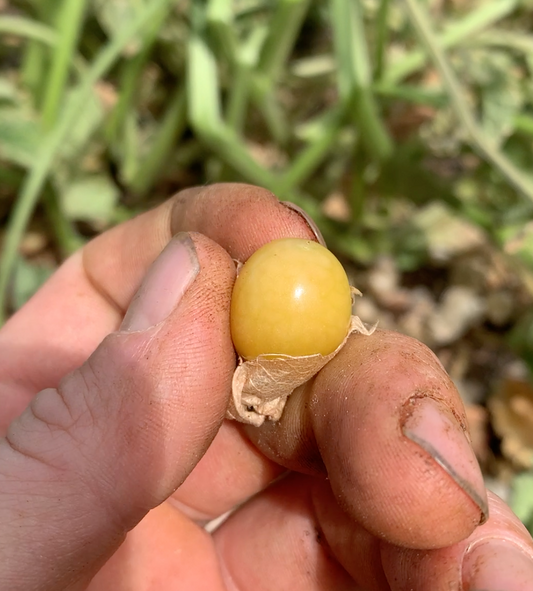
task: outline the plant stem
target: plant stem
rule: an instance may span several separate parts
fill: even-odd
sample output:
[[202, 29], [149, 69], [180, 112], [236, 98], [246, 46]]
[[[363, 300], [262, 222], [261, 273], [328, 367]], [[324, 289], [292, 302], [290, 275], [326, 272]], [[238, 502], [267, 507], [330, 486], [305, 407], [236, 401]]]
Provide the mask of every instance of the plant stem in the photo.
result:
[[389, 11], [390, 0], [381, 0], [377, 16], [376, 31], [376, 49], [374, 69], [374, 80], [380, 80], [384, 70], [384, 65], [388, 36], [388, 24], [387, 19]]
[[335, 43], [335, 49], [338, 65], [338, 84], [341, 101], [350, 107], [356, 125], [366, 149], [374, 160], [383, 161], [389, 158], [393, 150], [393, 143], [379, 115], [379, 110], [372, 91], [372, 77], [359, 3], [351, 0], [331, 0], [331, 14]]
[[69, 219], [65, 216], [56, 193], [51, 191], [43, 191], [43, 202], [47, 216], [53, 229], [56, 240], [63, 259], [69, 256], [83, 245], [84, 241], [76, 231]]
[[280, 193], [285, 194], [296, 189], [298, 185], [302, 184], [315, 170], [323, 160], [337, 138], [340, 131], [341, 124], [345, 118], [345, 113], [343, 109], [339, 108], [328, 113], [328, 120], [319, 138], [313, 139], [309, 146], [300, 153], [294, 161], [291, 166], [282, 176], [279, 182], [277, 189]]
[[42, 118], [45, 129], [49, 129], [54, 125], [60, 105], [63, 100], [69, 72], [83, 21], [87, 0], [64, 0], [58, 12], [57, 23], [58, 42], [54, 49], [51, 62], [51, 68], [47, 78], [42, 110]]
[[262, 48], [258, 69], [269, 81], [268, 88], [276, 81], [287, 62], [310, 4], [310, 0], [279, 0], [276, 4], [276, 9], [269, 25], [269, 34]]
[[108, 120], [105, 130], [106, 136], [111, 144], [118, 139], [119, 133], [123, 126], [127, 115], [130, 111], [136, 95], [136, 91], [142, 79], [142, 72], [151, 53], [161, 27], [168, 15], [169, 6], [166, 6], [153, 18], [147, 31], [144, 37], [142, 47], [137, 54], [125, 63], [121, 71], [121, 77], [119, 93], [119, 98]]
[[533, 183], [505, 154], [499, 151], [476, 120], [469, 108], [462, 89], [432, 29], [428, 18], [418, 0], [404, 0], [410, 19], [418, 34], [422, 43], [439, 72], [450, 99], [451, 104], [461, 124], [466, 130], [470, 137], [470, 142], [474, 150], [497, 169], [504, 178], [520, 193], [533, 202]]
[[130, 187], [133, 192], [140, 195], [146, 194], [154, 183], [161, 169], [167, 162], [170, 154], [178, 139], [184, 131], [186, 126], [186, 97], [184, 87], [180, 84], [174, 92], [156, 134], [146, 158], [142, 160], [132, 181]]
[[46, 25], [26, 18], [14, 16], [0, 16], [0, 33], [19, 36], [28, 39], [40, 42], [52, 47], [57, 43], [57, 36], [54, 30]]

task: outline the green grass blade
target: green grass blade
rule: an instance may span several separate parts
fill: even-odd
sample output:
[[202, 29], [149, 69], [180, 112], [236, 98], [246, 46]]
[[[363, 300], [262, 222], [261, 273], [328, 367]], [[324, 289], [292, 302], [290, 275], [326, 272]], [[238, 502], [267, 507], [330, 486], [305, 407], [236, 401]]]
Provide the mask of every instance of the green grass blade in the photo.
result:
[[216, 44], [220, 55], [224, 57], [226, 61], [233, 65], [237, 62], [238, 43], [233, 22], [233, 0], [210, 0], [206, 10], [206, 14], [207, 28], [211, 37]]
[[139, 52], [126, 63], [121, 72], [121, 79], [119, 93], [119, 99], [110, 116], [105, 131], [108, 140], [112, 143], [118, 139], [119, 131], [122, 127], [135, 99], [137, 89], [141, 79], [142, 72], [149, 58], [161, 28], [172, 7], [167, 3], [152, 20], [143, 41], [143, 45]]
[[529, 114], [525, 113], [519, 113], [515, 118], [514, 123], [514, 127], [515, 131], [528, 135], [533, 136], [533, 116]]
[[358, 33], [354, 29], [354, 20], [350, 6], [343, 0], [332, 0], [330, 7], [336, 63], [337, 65], [337, 81], [341, 102], [347, 103], [352, 95], [353, 89], [357, 83], [356, 76], [358, 77], [359, 81], [368, 84], [370, 76], [370, 71], [368, 65], [368, 61], [359, 59], [361, 69], [357, 70], [355, 63], [354, 49], [352, 44], [354, 35]]
[[379, 110], [372, 91], [372, 70], [369, 60], [361, 11], [359, 3], [351, 0], [331, 0], [331, 15], [338, 66], [338, 82], [341, 101], [345, 104], [350, 104], [355, 122], [367, 151], [375, 160], [382, 161], [390, 157], [393, 150], [393, 143], [379, 115]]
[[0, 16], [0, 34], [7, 34], [21, 37], [27, 39], [37, 41], [49, 46], [54, 47], [58, 38], [56, 33], [52, 28], [45, 25], [27, 18], [14, 16]]
[[285, 114], [273, 92], [264, 90], [271, 85], [260, 73], [253, 78], [252, 85], [252, 97], [256, 106], [261, 113], [268, 129], [273, 139], [279, 144], [284, 145], [289, 140], [290, 128], [286, 119]]
[[300, 153], [289, 168], [282, 176], [279, 182], [277, 189], [281, 194], [286, 194], [294, 190], [300, 185], [307, 180], [321, 163], [337, 139], [345, 116], [344, 109], [338, 108], [328, 113], [328, 119], [320, 136], [312, 141], [309, 146]]
[[244, 146], [241, 138], [224, 124], [221, 117], [221, 112], [216, 61], [203, 39], [193, 33], [189, 39], [188, 54], [187, 79], [187, 107], [190, 122], [199, 139], [206, 145], [226, 164], [237, 171], [250, 182], [261, 185], [272, 190], [278, 180], [274, 174], [260, 166], [250, 155]]
[[[42, 99], [47, 82], [47, 77], [49, 65], [50, 51], [43, 51], [43, 44], [36, 41], [30, 41], [24, 49], [21, 74], [20, 78], [22, 85], [30, 91], [32, 100], [32, 104], [37, 111], [42, 105]], [[57, 10], [57, 0], [39, 0], [35, 5], [35, 14], [45, 26], [49, 26], [55, 32], [55, 28], [53, 23]], [[50, 48], [45, 46], [46, 50]]]
[[191, 35], [188, 46], [187, 85], [187, 100], [189, 116], [193, 126], [202, 132], [208, 132], [217, 128], [221, 125], [221, 109], [218, 88], [218, 75], [216, 62], [204, 41], [198, 35]]
[[[463, 19], [450, 23], [441, 35], [436, 38], [439, 44], [443, 49], [447, 49], [469, 40], [475, 35], [483, 31], [512, 13], [518, 5], [518, 0], [495, 0], [481, 4], [477, 9], [468, 13]], [[395, 84], [418, 71], [426, 64], [428, 56], [424, 51], [416, 50], [401, 58], [398, 62], [390, 64], [383, 76], [383, 81], [389, 84]]]
[[381, 0], [376, 21], [376, 45], [374, 69], [374, 79], [379, 80], [383, 73], [385, 61], [389, 27], [388, 26], [388, 17], [390, 2], [390, 0]]
[[445, 106], [449, 103], [447, 95], [443, 92], [439, 90], [429, 90], [419, 86], [411, 85], [392, 85], [378, 83], [373, 86], [374, 94], [391, 99], [408, 102], [414, 104], [427, 105], [435, 107], [441, 107]]
[[40, 100], [45, 82], [46, 65], [48, 56], [47, 52], [43, 51], [42, 43], [35, 41], [30, 41], [26, 46], [22, 62], [20, 78], [21, 86], [27, 90], [31, 96], [31, 103], [36, 111], [40, 105]]
[[283, 110], [279, 105], [274, 92], [274, 85], [287, 65], [310, 4], [310, 0], [280, 0], [277, 4], [268, 26], [268, 31], [260, 52], [259, 59], [254, 75], [252, 87], [252, 97], [255, 104], [263, 116], [266, 124], [274, 140], [280, 144], [285, 144], [289, 136], [289, 128]]
[[177, 141], [184, 131], [187, 123], [186, 98], [184, 87], [180, 85], [172, 96], [168, 107], [158, 129], [154, 140], [148, 154], [141, 162], [130, 186], [133, 192], [140, 195], [146, 194], [153, 185], [162, 167], [166, 164]]
[[51, 67], [47, 79], [47, 83], [43, 101], [42, 116], [44, 127], [48, 130], [54, 125], [60, 105], [64, 97], [68, 76], [73, 60], [88, 0], [64, 0], [58, 14], [57, 23], [58, 43], [56, 43], [51, 61]]
[[130, 109], [126, 114], [122, 124], [121, 135], [120, 166], [119, 176], [121, 180], [126, 186], [130, 186], [137, 173], [141, 159], [140, 155], [141, 145], [139, 119], [138, 112], [134, 109]]
[[56, 243], [63, 257], [66, 258], [82, 246], [85, 242], [82, 238], [76, 231], [72, 223], [63, 212], [57, 195], [52, 190], [43, 192], [43, 202], [48, 219], [53, 229]]
[[276, 80], [288, 61], [304, 19], [310, 4], [310, 0], [279, 0], [276, 4], [276, 9], [269, 25], [269, 32], [262, 49], [259, 64], [259, 69], [269, 82], [269, 86]]
[[232, 84], [227, 97], [226, 120], [227, 124], [235, 133], [240, 134], [244, 128], [248, 107], [248, 100], [250, 95], [251, 69], [248, 65], [239, 63], [234, 70], [232, 80]]
[[241, 175], [245, 181], [254, 184], [267, 188], [279, 196], [283, 194], [278, 188], [278, 179], [276, 175], [256, 162], [249, 154], [241, 139], [226, 127], [222, 126], [219, 128], [200, 135], [202, 140], [222, 161]]
[[140, 11], [136, 18], [102, 49], [92, 64], [78, 88], [77, 96], [56, 126], [44, 140], [39, 150], [39, 155], [24, 182], [8, 223], [0, 265], [0, 326], [5, 319], [7, 290], [20, 243], [59, 149], [75, 123], [79, 112], [90, 95], [96, 82], [107, 73], [120, 57], [122, 52], [130, 40], [147, 25], [158, 11], [173, 0], [154, 0]]
[[490, 29], [478, 35], [469, 41], [469, 45], [478, 46], [500, 47], [515, 50], [523, 53], [529, 58], [533, 53], [533, 38], [531, 35], [519, 32], [514, 30], [512, 31], [500, 29]]

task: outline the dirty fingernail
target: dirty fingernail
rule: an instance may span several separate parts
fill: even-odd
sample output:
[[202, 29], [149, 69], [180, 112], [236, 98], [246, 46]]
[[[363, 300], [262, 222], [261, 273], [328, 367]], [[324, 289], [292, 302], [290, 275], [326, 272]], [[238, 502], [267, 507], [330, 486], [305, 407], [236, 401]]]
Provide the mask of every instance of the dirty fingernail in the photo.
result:
[[315, 236], [317, 242], [324, 246], [327, 246], [322, 234], [317, 225], [314, 221], [303, 209], [291, 202], [285, 201], [281, 201], [281, 204], [299, 214], [304, 220]]
[[462, 573], [463, 590], [468, 591], [533, 591], [533, 558], [512, 543], [498, 540], [490, 540], [476, 543], [466, 554], [463, 560]]
[[473, 450], [460, 424], [447, 407], [430, 398], [417, 396], [410, 399], [405, 408], [405, 418], [402, 426], [402, 430], [405, 436], [425, 450], [454, 480], [479, 508], [480, 512], [480, 523], [484, 523], [488, 517], [488, 501], [482, 474]]
[[195, 247], [193, 241], [187, 233], [179, 233], [171, 240], [149, 269], [139, 289], [133, 298], [120, 328], [121, 331], [129, 332], [145, 330], [161, 322], [170, 315], [196, 277], [200, 269]]

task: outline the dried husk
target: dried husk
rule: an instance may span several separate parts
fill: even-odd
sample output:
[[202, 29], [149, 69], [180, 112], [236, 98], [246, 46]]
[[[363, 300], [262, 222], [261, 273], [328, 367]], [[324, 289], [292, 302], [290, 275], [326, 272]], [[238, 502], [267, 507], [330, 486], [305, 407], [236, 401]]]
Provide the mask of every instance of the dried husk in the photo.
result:
[[260, 427], [266, 419], [276, 421], [280, 419], [287, 400], [293, 391], [312, 377], [333, 358], [342, 349], [350, 334], [355, 332], [365, 335], [369, 335], [373, 333], [376, 327], [367, 327], [358, 316], [352, 316], [346, 337], [336, 350], [329, 355], [325, 356], [319, 354], [307, 356], [295, 357], [284, 355], [262, 355], [252, 360], [247, 361], [240, 359], [239, 364], [234, 373], [232, 385], [232, 395], [226, 417], [244, 423]]

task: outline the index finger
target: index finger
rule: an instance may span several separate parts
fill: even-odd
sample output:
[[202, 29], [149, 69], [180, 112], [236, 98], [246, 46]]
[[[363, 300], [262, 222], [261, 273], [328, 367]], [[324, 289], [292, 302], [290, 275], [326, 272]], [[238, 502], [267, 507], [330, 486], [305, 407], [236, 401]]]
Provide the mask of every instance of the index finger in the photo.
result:
[[314, 232], [298, 213], [282, 205], [272, 193], [254, 186], [238, 184], [222, 184], [183, 191], [162, 205], [102, 234], [69, 259], [63, 265], [23, 309], [13, 316], [0, 332], [0, 382], [9, 387], [3, 390], [12, 392], [1, 401], [4, 411], [0, 417], [0, 431], [25, 408], [34, 393], [46, 387], [55, 387], [62, 377], [83, 363], [105, 336], [117, 328], [130, 301], [150, 265], [160, 253], [173, 235], [180, 231], [194, 231], [202, 233], [219, 243], [234, 258], [244, 260], [255, 250], [270, 240], [282, 237], [316, 238]]
[[289, 398], [282, 417], [278, 423], [266, 422], [259, 430], [247, 428], [248, 435], [264, 454], [291, 469], [314, 475], [325, 475], [337, 501], [351, 518], [376, 536], [397, 545], [415, 548], [431, 548], [448, 546], [465, 538], [488, 517], [488, 504], [482, 474], [470, 444], [464, 407], [455, 387], [434, 354], [422, 343], [398, 333], [378, 330], [370, 336], [352, 335], [337, 356], [325, 366], [313, 380], [295, 391]]
[[[122, 308], [127, 306], [147, 267], [146, 261], [152, 262], [154, 249], [159, 252], [173, 234], [183, 231], [202, 233], [223, 247], [235, 259], [245, 262], [256, 249], [277, 238], [290, 237], [318, 239], [316, 234], [302, 216], [297, 213], [292, 205], [281, 203], [270, 191], [250, 185], [228, 183], [184, 190], [157, 209], [147, 213], [102, 235], [84, 250], [85, 268], [90, 279], [103, 290], [107, 297]], [[106, 264], [101, 257], [108, 253], [116, 253]], [[145, 237], [154, 244], [147, 244], [139, 238]]]

